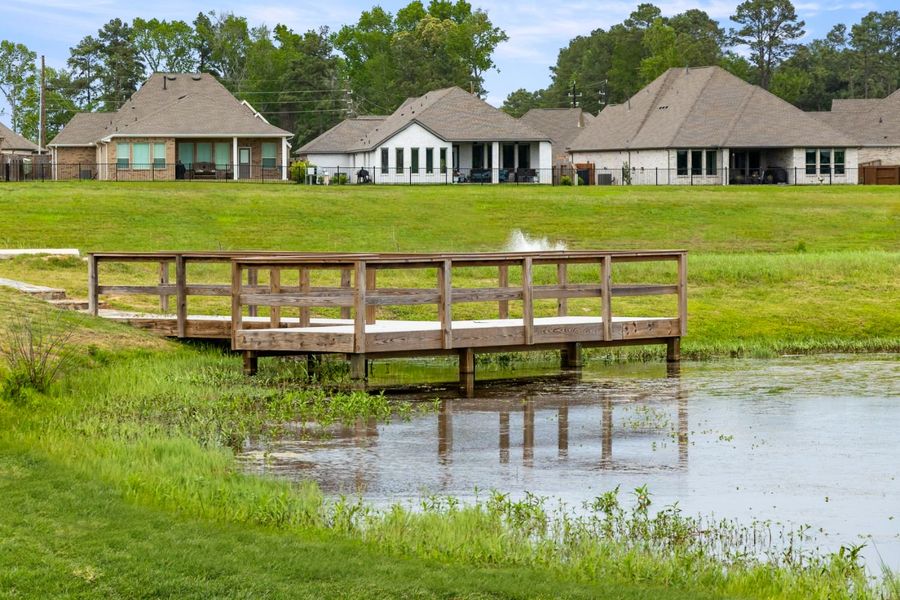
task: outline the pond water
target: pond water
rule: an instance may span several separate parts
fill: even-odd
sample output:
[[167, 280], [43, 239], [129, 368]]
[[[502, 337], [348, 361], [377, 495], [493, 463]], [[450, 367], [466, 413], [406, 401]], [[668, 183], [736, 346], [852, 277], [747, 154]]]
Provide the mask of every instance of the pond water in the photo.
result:
[[[520, 497], [525, 491], [562, 500], [574, 510], [603, 492], [621, 485], [623, 499], [636, 487], [648, 484], [655, 507], [677, 502], [687, 514], [732, 518], [745, 523], [770, 519], [790, 527], [810, 525], [819, 549], [835, 550], [843, 544], [867, 543], [864, 554], [870, 567], [883, 563], [900, 570], [900, 360], [895, 356], [835, 357], [685, 363], [674, 371], [661, 364], [590, 365], [577, 372], [562, 373], [550, 367], [514, 367], [505, 371], [528, 377], [479, 381], [473, 398], [461, 398], [452, 384], [389, 391], [409, 400], [443, 398], [435, 410], [414, 414], [411, 420], [384, 424], [364, 423], [335, 430], [330, 438], [289, 437], [249, 448], [244, 457], [248, 469], [290, 479], [315, 479], [326, 493], [359, 495], [375, 504], [417, 500], [426, 494], [441, 494], [472, 500], [477, 490], [497, 489]], [[445, 363], [385, 363], [375, 364], [373, 384], [397, 384], [413, 378], [452, 380], [456, 372]], [[478, 378], [500, 376], [485, 367]]]

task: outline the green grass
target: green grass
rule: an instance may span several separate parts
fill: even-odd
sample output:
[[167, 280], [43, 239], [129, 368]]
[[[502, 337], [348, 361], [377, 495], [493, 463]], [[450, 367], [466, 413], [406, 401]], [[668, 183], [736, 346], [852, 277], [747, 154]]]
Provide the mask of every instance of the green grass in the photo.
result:
[[[900, 311], [883, 299], [900, 296], [900, 197], [895, 188], [874, 186], [799, 187], [551, 188], [534, 186], [410, 187], [326, 187], [161, 183], [73, 183], [0, 185], [0, 245], [11, 247], [75, 247], [83, 250], [184, 250], [257, 249], [338, 251], [465, 251], [502, 249], [513, 228], [578, 248], [685, 248], [689, 250], [689, 333], [682, 346], [686, 357], [749, 356], [763, 357], [786, 353], [900, 351]], [[86, 293], [86, 268], [78, 259], [29, 257], [0, 263], [0, 276], [64, 287], [77, 296]], [[640, 299], [614, 301], [614, 314], [673, 314], [673, 299]], [[150, 283], [157, 276], [149, 265], [107, 265], [105, 282]], [[614, 280], [670, 281], [674, 273], [634, 268], [614, 273]], [[114, 308], [155, 309], [154, 298], [108, 298]], [[461, 305], [453, 310], [460, 319], [490, 316], [495, 306]], [[229, 306], [221, 299], [195, 299], [190, 309], [226, 314]], [[226, 270], [200, 266], [190, 272], [195, 280], [228, 281]], [[474, 271], [457, 277], [463, 285], [490, 285], [494, 273]], [[383, 310], [383, 316], [423, 317], [430, 309], [401, 307]], [[571, 301], [572, 314], [599, 312], [599, 302]], [[570, 274], [572, 282], [589, 281], [596, 273], [583, 269]], [[553, 311], [549, 302], [536, 306], [537, 316]], [[430, 277], [401, 283], [414, 286], [434, 280]]]
[[[689, 598], [889, 598], [897, 594], [896, 578], [888, 573], [886, 586], [863, 581], [858, 565], [839, 556], [825, 556], [801, 566], [781, 557], [763, 565], [740, 555], [710, 556], [702, 544], [723, 531], [677, 516], [652, 521], [639, 514], [619, 514], [607, 498], [591, 523], [568, 521], [563, 531], [546, 527], [548, 512], [538, 504], [493, 499], [468, 509], [437, 501], [418, 515], [402, 508], [374, 512], [351, 501], [325, 499], [314, 485], [275, 481], [243, 474], [233, 455], [245, 440], [279, 433], [278, 423], [298, 419], [340, 424], [359, 418], [388, 419], [431, 408], [396, 405], [374, 395], [327, 393], [301, 383], [298, 365], [264, 360], [261, 378], [251, 385], [239, 375], [239, 360], [216, 349], [175, 344], [89, 317], [66, 314], [53, 325], [72, 330], [76, 357], [67, 379], [51, 389], [0, 403], [0, 598], [217, 597], [329, 597], [516, 598], [520, 597]], [[683, 247], [689, 249], [690, 325], [684, 349], [695, 357], [800, 352], [900, 350], [900, 310], [888, 300], [900, 295], [900, 200], [892, 188], [494, 188], [305, 188], [297, 186], [68, 183], [0, 186], [0, 247], [76, 247], [82, 250], [203, 250], [249, 248], [296, 250], [497, 250], [514, 228], [582, 248]], [[80, 260], [30, 257], [0, 262], [0, 275], [84, 292], [85, 266]], [[0, 316], [46, 317], [47, 305], [0, 290]], [[614, 311], [671, 311], [666, 300], [624, 299]], [[619, 282], [672, 276], [660, 268], [631, 266], [617, 275]], [[147, 280], [152, 271], [123, 265], [113, 273], [121, 283]], [[493, 274], [475, 270], [460, 279], [485, 285]], [[116, 306], [152, 307], [153, 299], [119, 299]], [[597, 310], [591, 302], [572, 302], [572, 312]], [[200, 269], [191, 276], [211, 280], [224, 274]], [[574, 269], [572, 281], [586, 280], [594, 274]], [[200, 308], [224, 312], [228, 307], [211, 301]], [[486, 307], [467, 307], [473, 317]]]

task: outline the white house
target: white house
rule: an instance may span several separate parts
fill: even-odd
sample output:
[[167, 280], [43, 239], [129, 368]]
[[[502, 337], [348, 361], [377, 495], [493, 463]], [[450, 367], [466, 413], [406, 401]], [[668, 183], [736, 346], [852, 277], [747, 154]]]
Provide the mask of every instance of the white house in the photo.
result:
[[504, 183], [509, 182], [552, 183], [552, 162], [550, 137], [491, 106], [479, 98], [457, 87], [452, 87], [429, 92], [420, 97], [408, 99], [390, 116], [365, 116], [345, 120], [300, 148], [295, 154], [315, 164], [319, 175], [329, 177], [345, 172], [352, 181], [367, 177], [374, 183]]
[[606, 106], [572, 143], [570, 150], [574, 163], [590, 163], [598, 183], [669, 184], [710, 184], [785, 183], [790, 184], [857, 183], [858, 146], [853, 138], [761, 88], [750, 84], [718, 67], [671, 68], [623, 104]]

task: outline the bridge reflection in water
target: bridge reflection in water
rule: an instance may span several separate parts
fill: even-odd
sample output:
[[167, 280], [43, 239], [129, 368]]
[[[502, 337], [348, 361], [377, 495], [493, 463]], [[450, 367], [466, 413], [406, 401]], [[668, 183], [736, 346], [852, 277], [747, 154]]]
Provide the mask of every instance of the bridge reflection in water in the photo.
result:
[[[686, 470], [688, 458], [688, 400], [686, 391], [680, 382], [680, 364], [671, 362], [667, 367], [667, 378], [673, 385], [632, 396], [623, 397], [620, 389], [599, 388], [593, 401], [586, 402], [584, 398], [574, 401], [572, 405], [599, 404], [601, 408], [599, 465], [602, 469], [615, 470], [617, 465], [614, 459], [613, 444], [615, 435], [614, 418], [616, 407], [625, 408], [637, 401], [649, 401], [665, 406], [674, 406], [677, 413], [673, 430], [667, 427], [668, 421], [661, 423], [644, 422], [622, 427], [620, 433], [624, 435], [639, 433], [646, 435], [656, 434], [663, 437], [669, 434], [677, 441], [678, 453], [677, 463], [669, 466]], [[439, 465], [449, 465], [453, 461], [453, 412], [496, 412], [498, 416], [498, 455], [500, 464], [509, 464], [511, 448], [511, 415], [514, 411], [508, 402], [497, 403], [482, 399], [475, 399], [474, 404], [460, 399], [441, 400], [437, 421], [437, 452]], [[557, 432], [557, 458], [564, 461], [569, 455], [569, 422], [570, 400], [564, 397], [552, 399], [548, 402], [530, 394], [521, 400], [522, 425], [521, 430], [522, 466], [534, 467], [536, 410], [556, 410]], [[581, 371], [577, 370], [566, 375], [569, 380], [581, 381]]]

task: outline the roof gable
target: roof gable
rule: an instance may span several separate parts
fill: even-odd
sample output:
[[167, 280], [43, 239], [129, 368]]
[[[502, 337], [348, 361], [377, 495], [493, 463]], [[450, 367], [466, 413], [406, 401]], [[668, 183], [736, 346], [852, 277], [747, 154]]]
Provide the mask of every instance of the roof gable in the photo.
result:
[[12, 151], [16, 150], [23, 151], [40, 152], [39, 146], [21, 135], [15, 132], [4, 124], [0, 122], [0, 150]]
[[687, 68], [670, 69], [632, 97], [626, 104], [607, 106], [572, 144], [572, 150], [605, 150], [689, 147], [799, 147], [807, 145], [852, 145], [847, 135], [819, 121], [801, 110], [757, 86], [752, 85], [718, 67]]

